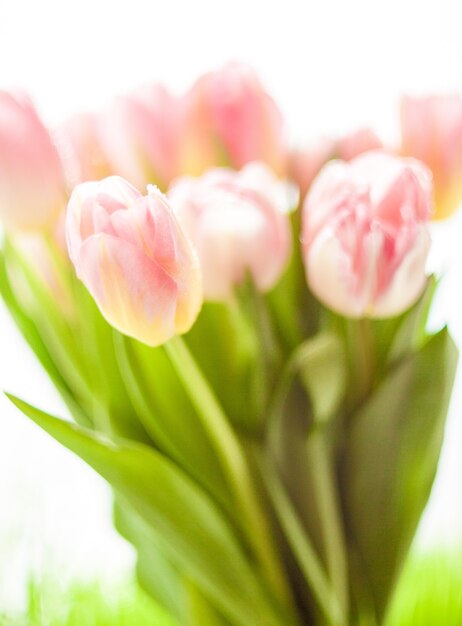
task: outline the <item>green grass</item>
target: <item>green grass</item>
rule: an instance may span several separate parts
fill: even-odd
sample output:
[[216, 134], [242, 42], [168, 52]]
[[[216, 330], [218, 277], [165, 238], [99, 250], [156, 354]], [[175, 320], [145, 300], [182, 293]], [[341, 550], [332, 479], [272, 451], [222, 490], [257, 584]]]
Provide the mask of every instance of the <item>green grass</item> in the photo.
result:
[[[99, 584], [75, 584], [63, 586], [49, 579], [30, 585], [28, 597], [28, 609], [24, 615], [14, 616], [0, 616], [0, 626], [174, 626], [167, 616], [157, 607], [132, 583], [106, 588]], [[413, 556], [404, 573], [386, 626], [462, 626], [462, 554], [458, 553], [450, 555]]]

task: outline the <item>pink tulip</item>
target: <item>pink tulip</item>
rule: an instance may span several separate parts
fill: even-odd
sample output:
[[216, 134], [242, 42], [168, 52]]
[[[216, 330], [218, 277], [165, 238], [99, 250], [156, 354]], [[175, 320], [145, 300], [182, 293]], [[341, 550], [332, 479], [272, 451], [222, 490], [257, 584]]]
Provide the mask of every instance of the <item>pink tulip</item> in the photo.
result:
[[261, 292], [270, 289], [279, 278], [287, 262], [291, 245], [289, 220], [284, 211], [287, 207], [288, 197], [274, 175], [262, 164], [248, 164], [239, 172], [223, 168], [211, 169], [200, 178], [185, 177], [174, 183], [168, 193], [168, 197], [179, 219], [198, 251], [202, 269], [205, 297], [210, 300], [225, 300], [231, 297], [234, 287], [243, 281], [249, 272]]
[[325, 166], [313, 184], [303, 207], [303, 241], [305, 265], [308, 283], [314, 294], [331, 309], [350, 318], [369, 317], [381, 318], [396, 315], [407, 309], [418, 299], [426, 283], [425, 266], [430, 244], [430, 239], [427, 222], [431, 214], [431, 173], [416, 160], [394, 157], [383, 152], [377, 151], [363, 154], [349, 163], [334, 160]]
[[104, 152], [114, 172], [124, 177], [137, 187], [144, 188], [147, 184], [154, 183], [164, 189], [177, 173], [178, 109], [178, 103], [163, 86], [154, 84], [139, 88], [128, 95], [117, 98], [103, 117], [100, 132], [100, 138]]
[[402, 153], [420, 159], [432, 170], [434, 180], [435, 202], [435, 217], [438, 219], [448, 217], [462, 202], [462, 98], [457, 95], [433, 96], [425, 98], [403, 98], [401, 106]]
[[361, 128], [340, 137], [336, 141], [335, 152], [335, 156], [345, 161], [349, 161], [362, 154], [365, 152], [372, 150], [379, 150], [384, 148], [383, 142], [381, 140], [372, 129], [365, 127], [366, 128]]
[[333, 140], [329, 138], [323, 137], [312, 142], [303, 149], [293, 150], [289, 156], [289, 176], [299, 187], [301, 199], [303, 199], [315, 177], [326, 162], [333, 158], [335, 151], [335, 144]]
[[[41, 287], [58, 305], [61, 312], [69, 319], [75, 311], [68, 285], [65, 279], [66, 271], [70, 263], [66, 248], [62, 246], [62, 220], [60, 219], [57, 226], [57, 233], [52, 233], [53, 239], [49, 235], [45, 237], [39, 232], [18, 231], [12, 234], [10, 241], [14, 246], [15, 250]], [[7, 267], [10, 277], [11, 285], [16, 297], [24, 309], [31, 313], [38, 307], [44, 304], [38, 300], [30, 281], [16, 264], [8, 262]]]
[[335, 139], [327, 137], [320, 137], [301, 150], [293, 150], [289, 159], [289, 166], [290, 178], [299, 186], [301, 198], [304, 198], [312, 182], [323, 166], [331, 159], [338, 158], [349, 161], [367, 151], [383, 148], [383, 143], [370, 128], [362, 128], [351, 133], [339, 137]]
[[99, 133], [101, 122], [100, 117], [92, 113], [78, 113], [70, 118], [58, 128], [56, 132], [59, 142], [64, 165], [69, 186], [73, 187], [80, 182], [99, 180], [107, 176], [111, 173], [109, 164], [102, 148]]
[[69, 254], [79, 277], [88, 288], [106, 319], [119, 330], [151, 346], [162, 344], [174, 335], [187, 332], [197, 317], [202, 301], [199, 266], [196, 255], [177, 222], [163, 194], [152, 186], [147, 196], [143, 196], [133, 187], [121, 178], [113, 176], [98, 183], [93, 182], [83, 183], [76, 187], [69, 202], [66, 227]]
[[59, 156], [50, 136], [29, 99], [22, 95], [14, 95], [0, 91], [0, 214], [7, 228], [15, 230], [33, 230], [49, 227], [65, 205], [65, 184], [62, 166]]
[[180, 161], [180, 171], [185, 174], [200, 175], [208, 168], [221, 165], [239, 168], [249, 162], [257, 160], [265, 162], [280, 175], [285, 171], [286, 145], [282, 115], [274, 102], [264, 89], [254, 72], [247, 66], [237, 63], [229, 63], [218, 71], [206, 74], [200, 78], [186, 95], [182, 102]]

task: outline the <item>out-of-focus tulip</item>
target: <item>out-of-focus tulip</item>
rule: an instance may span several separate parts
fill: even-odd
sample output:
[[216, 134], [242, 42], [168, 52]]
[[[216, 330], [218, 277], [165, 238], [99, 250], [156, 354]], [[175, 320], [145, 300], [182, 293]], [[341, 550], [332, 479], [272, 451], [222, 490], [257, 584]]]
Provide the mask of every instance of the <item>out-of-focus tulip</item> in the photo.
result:
[[365, 127], [366, 128], [361, 128], [340, 137], [336, 140], [334, 152], [336, 157], [345, 161], [349, 161], [368, 151], [384, 149], [384, 145], [382, 141], [372, 129]]
[[448, 216], [462, 203], [462, 98], [456, 95], [422, 97], [416, 98], [407, 97], [403, 98], [401, 106], [401, 117], [402, 153], [419, 159], [423, 162], [432, 170], [434, 182], [435, 204], [435, 218], [440, 219]]
[[426, 281], [425, 266], [430, 244], [430, 237], [427, 224], [432, 208], [431, 173], [420, 163], [412, 159], [399, 158], [379, 151], [365, 153], [349, 163], [333, 161], [326, 165], [314, 182], [305, 202], [303, 212], [303, 235], [304, 257], [308, 283], [314, 294], [331, 309], [348, 317], [372, 317], [381, 318], [399, 314], [412, 305], [423, 291]]
[[86, 182], [76, 187], [69, 202], [66, 226], [69, 253], [79, 277], [89, 290], [106, 319], [119, 330], [151, 346], [160, 345], [176, 334], [187, 332], [197, 317], [202, 301], [200, 270], [196, 254], [183, 232], [162, 193], [152, 186], [147, 196], [143, 196], [126, 181], [118, 177], [110, 177], [100, 182]]
[[156, 84], [143, 86], [125, 96], [118, 97], [104, 114], [100, 129], [100, 138], [106, 157], [115, 173], [125, 178], [138, 187], [143, 189], [148, 184], [154, 183], [164, 189], [177, 174], [178, 102], [163, 86]]
[[226, 300], [232, 295], [233, 287], [242, 282], [249, 272], [261, 292], [270, 289], [279, 278], [287, 262], [291, 245], [289, 219], [286, 213], [288, 196], [281, 189], [281, 184], [264, 164], [251, 163], [238, 172], [224, 168], [211, 169], [200, 178], [185, 177], [175, 182], [168, 193], [168, 197], [179, 219], [198, 251], [202, 269], [205, 298], [212, 300]]
[[49, 227], [66, 204], [64, 173], [59, 156], [50, 136], [29, 99], [22, 95], [14, 95], [0, 91], [0, 215], [7, 228], [15, 230], [35, 230]]
[[[45, 236], [41, 233], [18, 231], [13, 234], [10, 239], [17, 253], [29, 269], [30, 273], [35, 279], [50, 296], [66, 317], [70, 318], [74, 311], [71, 294], [65, 277], [67, 269], [70, 265], [67, 249], [62, 247], [62, 219], [59, 219], [56, 237]], [[34, 291], [29, 279], [24, 274], [15, 264], [11, 264], [7, 257], [7, 268], [11, 278], [11, 285], [18, 300], [27, 311], [31, 312], [43, 303], [37, 301], [37, 295]]]
[[313, 141], [302, 150], [293, 150], [289, 158], [289, 177], [299, 186], [301, 198], [304, 198], [311, 184], [323, 166], [331, 159], [339, 158], [345, 161], [349, 161], [363, 153], [371, 150], [382, 149], [384, 145], [374, 131], [368, 128], [363, 128], [337, 138], [321, 137]]
[[247, 66], [234, 62], [224, 66], [221, 70], [204, 75], [195, 84], [182, 100], [180, 158], [180, 172], [185, 174], [200, 175], [208, 168], [216, 166], [230, 166], [238, 168], [254, 160], [263, 161], [279, 174], [285, 173], [286, 161], [286, 142], [282, 115], [274, 101], [264, 89], [254, 72]]
[[304, 198], [310, 186], [314, 179], [326, 162], [333, 158], [335, 151], [335, 143], [331, 138], [323, 137], [313, 141], [303, 149], [297, 149], [292, 151], [289, 156], [289, 178], [295, 182], [298, 186], [300, 191], [300, 198]]
[[67, 120], [57, 129], [56, 133], [69, 187], [73, 187], [80, 182], [99, 180], [111, 175], [111, 169], [102, 147], [99, 134], [101, 119], [98, 115], [91, 113], [78, 113]]

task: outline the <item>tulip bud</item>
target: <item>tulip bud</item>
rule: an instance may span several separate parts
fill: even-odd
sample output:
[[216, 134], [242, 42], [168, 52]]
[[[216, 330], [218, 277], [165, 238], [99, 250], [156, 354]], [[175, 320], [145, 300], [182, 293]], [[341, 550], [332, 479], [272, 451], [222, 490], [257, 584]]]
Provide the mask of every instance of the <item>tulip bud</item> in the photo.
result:
[[[67, 270], [70, 265], [67, 249], [62, 247], [63, 242], [62, 233], [63, 221], [61, 217], [56, 226], [56, 232], [49, 234], [45, 237], [42, 233], [34, 232], [17, 231], [10, 238], [10, 242], [14, 247], [16, 254], [22, 259], [19, 266], [7, 256], [7, 268], [10, 279], [11, 286], [19, 303], [30, 314], [38, 307], [43, 307], [43, 303], [38, 297], [33, 283], [36, 282], [55, 302], [63, 315], [69, 319], [74, 313], [73, 299], [66, 278]], [[29, 275], [24, 273], [23, 266], [28, 268]], [[29, 277], [33, 279], [32, 284]]]
[[306, 199], [303, 210], [303, 236], [304, 258], [308, 284], [315, 295], [325, 304], [338, 313], [352, 318], [367, 317], [382, 318], [399, 314], [408, 308], [418, 299], [426, 283], [425, 266], [430, 244], [430, 238], [427, 222], [431, 214], [431, 174], [423, 165], [412, 159], [399, 158], [377, 151], [364, 154], [350, 162], [332, 161], [323, 168]]
[[320, 137], [301, 150], [292, 151], [289, 161], [290, 178], [299, 185], [301, 198], [305, 196], [312, 182], [322, 167], [331, 159], [338, 158], [349, 161], [367, 151], [380, 149], [384, 147], [382, 142], [370, 128], [362, 128], [351, 133], [339, 137], [335, 139], [327, 137]]
[[61, 162], [56, 149], [48, 132], [39, 118], [31, 102], [25, 96], [17, 96], [4, 92], [0, 92], [0, 214], [7, 228], [14, 230], [35, 230], [49, 227], [65, 205], [65, 181]]
[[401, 108], [402, 154], [412, 156], [422, 161], [432, 170], [434, 183], [435, 203], [435, 218], [440, 219], [448, 216], [462, 203], [462, 99], [459, 95], [447, 96], [433, 96], [425, 98], [403, 98]]
[[161, 345], [174, 335], [187, 332], [197, 317], [202, 301], [199, 266], [194, 250], [184, 235], [163, 194], [152, 186], [147, 196], [143, 196], [131, 185], [119, 177], [110, 177], [100, 182], [86, 182], [76, 187], [69, 202], [66, 229], [69, 253], [78, 276], [88, 288], [106, 319], [119, 330], [151, 346]]
[[114, 172], [124, 177], [138, 187], [143, 188], [148, 184], [154, 183], [165, 189], [177, 172], [176, 156], [178, 131], [177, 118], [177, 102], [162, 85], [147, 85], [134, 91], [129, 95], [118, 97], [103, 117], [100, 129], [100, 138], [103, 149]]
[[239, 168], [248, 163], [257, 160], [265, 162], [276, 172], [280, 174], [285, 172], [286, 145], [282, 115], [274, 102], [264, 89], [254, 72], [246, 66], [236, 63], [229, 63], [219, 71], [206, 74], [197, 81], [182, 100], [180, 159], [180, 171], [185, 174], [200, 175], [208, 168], [221, 165]]
[[297, 149], [292, 151], [289, 156], [289, 176], [299, 187], [301, 199], [304, 198], [311, 184], [323, 165], [332, 158], [335, 152], [335, 144], [333, 140], [324, 136], [313, 141], [308, 145], [302, 149]]
[[179, 219], [198, 251], [202, 270], [205, 297], [210, 300], [227, 300], [232, 294], [233, 288], [244, 280], [248, 272], [261, 292], [270, 289], [280, 277], [288, 259], [291, 245], [289, 219], [284, 213], [289, 196], [285, 194], [281, 184], [264, 165], [252, 163], [238, 172], [223, 168], [211, 169], [200, 178], [184, 177], [173, 184], [168, 193], [168, 197]]
[[337, 157], [345, 161], [350, 161], [365, 152], [373, 150], [380, 150], [384, 148], [384, 144], [372, 129], [365, 127], [342, 136], [337, 139], [334, 152]]
[[102, 120], [97, 115], [90, 113], [79, 113], [66, 120], [56, 131], [68, 183], [71, 188], [81, 182], [99, 180], [111, 174], [110, 167], [102, 148], [99, 135], [99, 128]]

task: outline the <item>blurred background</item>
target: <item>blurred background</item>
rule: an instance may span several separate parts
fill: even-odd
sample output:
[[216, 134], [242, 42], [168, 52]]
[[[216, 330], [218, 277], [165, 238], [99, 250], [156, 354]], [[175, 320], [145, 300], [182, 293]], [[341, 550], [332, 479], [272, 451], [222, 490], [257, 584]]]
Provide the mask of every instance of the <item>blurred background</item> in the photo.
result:
[[[385, 141], [393, 141], [397, 133], [400, 95], [462, 91], [462, 5], [459, 0], [390, 0], [386, 3], [363, 0], [341, 0], [268, 2], [241, 0], [220, 3], [207, 0], [159, 2], [144, 0], [116, 3], [106, 0], [14, 0], [0, 0], [0, 89], [17, 87], [30, 93], [45, 121], [52, 126], [80, 109], [102, 109], [114, 95], [154, 79], [164, 82], [175, 92], [184, 91], [199, 74], [235, 58], [253, 65], [286, 116], [292, 143], [301, 145], [317, 135], [342, 133], [365, 125], [373, 127]], [[1, 396], [0, 400], [0, 609], [21, 604], [28, 572], [59, 571], [62, 578], [76, 576], [122, 578], [134, 563], [131, 548], [112, 530], [109, 488], [92, 471], [31, 424]], [[455, 388], [441, 464], [432, 498], [418, 536], [416, 549], [455, 547], [462, 545], [462, 373]], [[0, 305], [0, 386], [50, 411], [63, 415], [64, 407], [4, 310]], [[462, 216], [457, 214], [434, 228], [433, 268], [444, 274], [432, 321], [436, 327], [448, 322], [458, 344], [462, 348]]]

